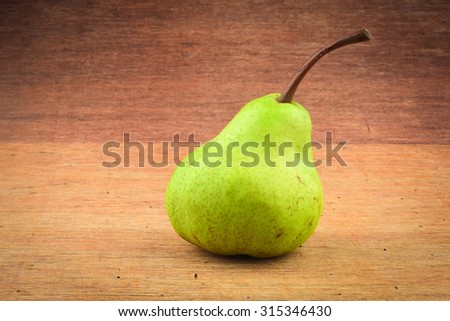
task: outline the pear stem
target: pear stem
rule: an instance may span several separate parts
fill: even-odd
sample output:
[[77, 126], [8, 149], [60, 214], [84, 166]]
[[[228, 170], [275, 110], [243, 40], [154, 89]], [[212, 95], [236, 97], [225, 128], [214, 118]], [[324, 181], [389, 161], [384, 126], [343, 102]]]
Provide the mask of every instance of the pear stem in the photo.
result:
[[309, 59], [297, 72], [278, 99], [279, 103], [288, 103], [292, 102], [294, 96], [298, 86], [306, 74], [315, 64], [318, 61], [325, 55], [330, 52], [334, 50], [347, 45], [370, 40], [371, 39], [371, 35], [367, 29], [364, 29], [357, 32], [344, 37], [326, 46], [319, 50], [313, 55]]

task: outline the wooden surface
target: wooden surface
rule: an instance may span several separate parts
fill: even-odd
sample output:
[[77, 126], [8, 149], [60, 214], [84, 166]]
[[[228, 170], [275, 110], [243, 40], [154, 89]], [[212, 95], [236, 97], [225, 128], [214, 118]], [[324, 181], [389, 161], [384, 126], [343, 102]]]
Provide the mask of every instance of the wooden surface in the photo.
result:
[[[448, 1], [416, 1], [364, 4], [360, 1], [319, 2], [287, 1], [230, 2], [178, 1], [133, 4], [123, 1], [52, 2], [35, 1], [20, 5], [9, 2], [0, 4], [0, 271], [0, 300], [180, 300], [184, 299], [263, 300], [450, 300], [450, 105], [450, 26]], [[214, 137], [247, 101], [267, 93], [280, 92], [300, 65], [320, 46], [363, 27], [370, 29], [373, 41], [341, 49], [322, 60], [304, 80], [295, 99], [308, 108], [313, 120], [313, 140], [323, 142], [327, 131], [333, 132], [335, 142], [343, 139], [349, 142], [341, 154], [349, 166], [320, 166], [325, 196], [324, 213], [315, 234], [299, 249], [289, 255], [269, 260], [217, 257], [184, 242], [171, 228], [164, 206], [164, 191], [175, 165], [162, 168], [138, 167], [135, 157], [131, 167], [102, 168], [102, 144], [112, 140], [121, 141], [124, 131], [140, 143], [168, 141], [178, 131], [183, 139], [193, 132], [202, 143]], [[318, 151], [315, 158], [325, 159], [325, 151]]]

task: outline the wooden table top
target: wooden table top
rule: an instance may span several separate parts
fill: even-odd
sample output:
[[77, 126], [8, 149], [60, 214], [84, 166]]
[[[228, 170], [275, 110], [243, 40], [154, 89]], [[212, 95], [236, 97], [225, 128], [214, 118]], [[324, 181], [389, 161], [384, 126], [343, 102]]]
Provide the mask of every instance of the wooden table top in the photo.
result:
[[[36, 1], [25, 4], [0, 4], [0, 176], [0, 300], [450, 300], [450, 105], [450, 25], [448, 1], [377, 1], [377, 5], [351, 1], [342, 2], [264, 1], [244, 4], [240, 1], [212, 2], [192, 1], [131, 4], [125, 1], [89, 1], [82, 4]], [[134, 141], [156, 143], [156, 157], [161, 157], [160, 142], [172, 140], [177, 132], [184, 141], [191, 132], [199, 142], [206, 142], [220, 132], [245, 103], [264, 94], [281, 91], [298, 68], [314, 52], [327, 43], [361, 28], [369, 28], [374, 38], [369, 42], [340, 49], [319, 61], [301, 84], [295, 99], [308, 108], [312, 117], [314, 141], [325, 142], [325, 132], [332, 132], [334, 142], [348, 141], [340, 154], [349, 166], [319, 166], [325, 197], [324, 212], [316, 232], [301, 248], [286, 256], [265, 260], [240, 257], [229, 258], [212, 255], [182, 240], [171, 228], [164, 205], [165, 190], [175, 164], [164, 167], [138, 166], [135, 152], [130, 166], [102, 167], [102, 144], [111, 141], [122, 142], [124, 132]], [[325, 159], [325, 151], [317, 151], [316, 159]]]

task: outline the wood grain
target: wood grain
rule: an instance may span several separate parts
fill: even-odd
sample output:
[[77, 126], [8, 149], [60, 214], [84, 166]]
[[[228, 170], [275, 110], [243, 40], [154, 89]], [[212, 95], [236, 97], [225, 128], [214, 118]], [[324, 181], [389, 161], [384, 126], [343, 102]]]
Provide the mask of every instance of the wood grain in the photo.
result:
[[[0, 223], [0, 299], [5, 300], [339, 300], [450, 300], [450, 149], [449, 26], [447, 1], [420, 1], [361, 3], [357, 1], [321, 2], [292, 1], [226, 2], [183, 1], [147, 2], [103, 1], [67, 2], [37, 1], [27, 3], [1, 2], [0, 7]], [[184, 137], [193, 132], [202, 143], [215, 136], [247, 101], [267, 93], [281, 91], [302, 62], [324, 44], [365, 26], [374, 37], [371, 42], [340, 49], [321, 61], [302, 82], [296, 99], [309, 108], [313, 121], [313, 140], [323, 142], [327, 131], [333, 132], [335, 141], [349, 141], [341, 154], [349, 166], [320, 166], [319, 171], [323, 182], [326, 204], [319, 226], [312, 238], [291, 255], [269, 260], [217, 257], [184, 242], [171, 228], [164, 206], [164, 191], [175, 165], [162, 168], [143, 167], [102, 168], [102, 145], [109, 140], [122, 141], [123, 132], [130, 133], [134, 141], [169, 141], [176, 132]], [[324, 150], [316, 152], [316, 158], [325, 159]]]

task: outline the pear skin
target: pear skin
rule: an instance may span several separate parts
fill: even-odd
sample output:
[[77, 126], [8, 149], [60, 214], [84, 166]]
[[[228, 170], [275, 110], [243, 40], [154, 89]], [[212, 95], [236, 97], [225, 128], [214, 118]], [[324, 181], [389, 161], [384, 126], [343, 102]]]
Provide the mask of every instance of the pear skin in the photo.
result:
[[[172, 225], [177, 233], [186, 240], [211, 252], [224, 255], [244, 254], [261, 258], [282, 255], [295, 249], [311, 236], [318, 223], [323, 206], [323, 195], [320, 180], [315, 167], [311, 164], [312, 152], [309, 144], [311, 140], [311, 122], [309, 114], [304, 107], [296, 103], [280, 103], [277, 99], [280, 94], [270, 94], [254, 100], [247, 104], [213, 140], [201, 146], [179, 164], [169, 183], [166, 194], [166, 207]], [[205, 151], [208, 155], [220, 145], [223, 150], [222, 156], [205, 158]], [[244, 143], [253, 142], [255, 147], [247, 149], [253, 153], [252, 157], [242, 154]], [[268, 133], [275, 146], [269, 149], [262, 147]], [[281, 156], [279, 147], [283, 144], [292, 148], [285, 147]], [[231, 150], [231, 154], [226, 152], [230, 145], [238, 145]], [[305, 155], [308, 159], [306, 162], [302, 159]], [[211, 162], [218, 166], [211, 167]], [[270, 151], [270, 157], [265, 156]]]

